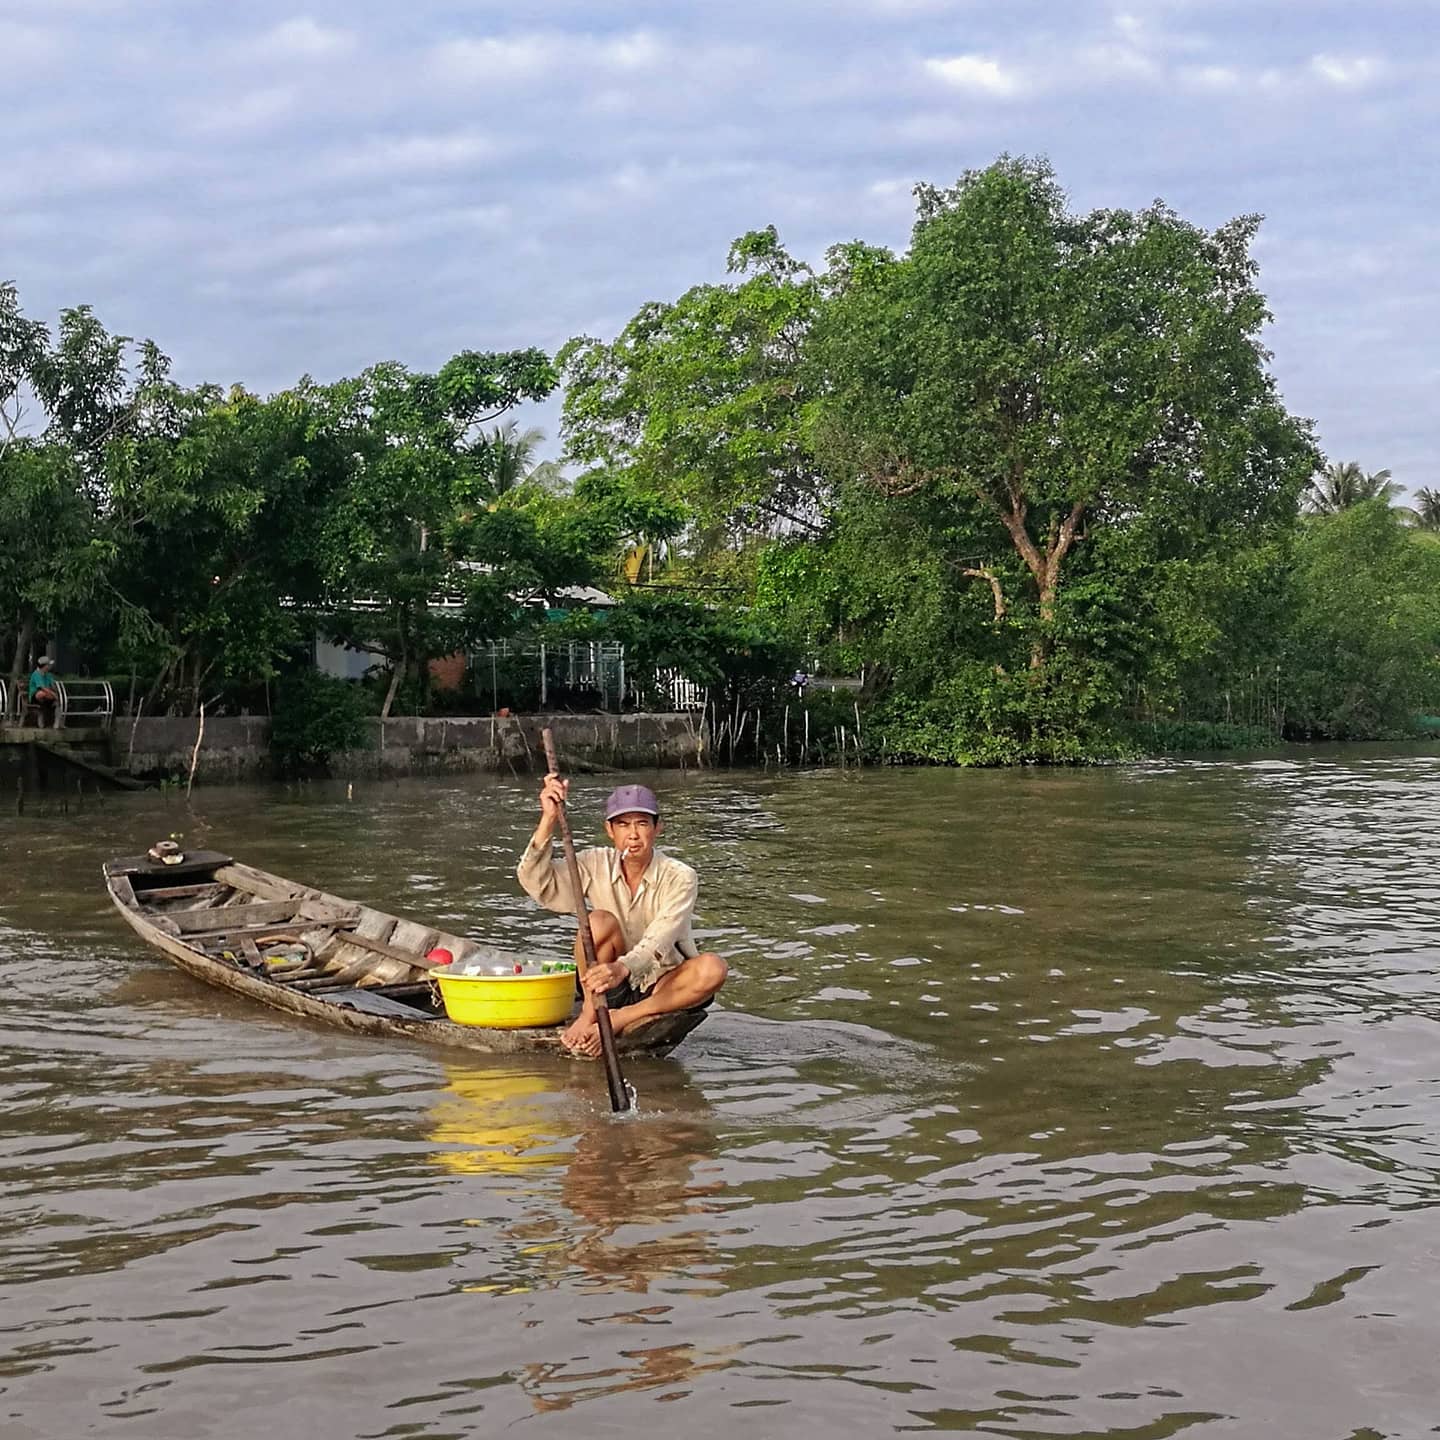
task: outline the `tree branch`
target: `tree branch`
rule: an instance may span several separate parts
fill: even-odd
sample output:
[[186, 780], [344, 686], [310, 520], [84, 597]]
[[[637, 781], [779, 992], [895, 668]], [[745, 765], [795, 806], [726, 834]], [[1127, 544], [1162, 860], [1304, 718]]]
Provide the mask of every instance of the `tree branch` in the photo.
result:
[[1088, 502], [1079, 500], [1074, 503], [1070, 512], [1060, 526], [1050, 549], [1049, 564], [1052, 569], [1058, 571], [1059, 565], [1071, 548]]
[[0, 402], [0, 421], [4, 426], [6, 432], [3, 441], [0, 445], [0, 459], [2, 459], [10, 447], [15, 442], [17, 428], [24, 415], [23, 407], [16, 401], [12, 418], [9, 407], [14, 398], [13, 392]]
[[771, 501], [755, 501], [756, 508], [767, 512], [797, 525], [813, 534], [823, 533], [823, 525], [806, 519], [780, 507]]
[[1031, 572], [1038, 586], [1044, 586], [1047, 567], [1046, 558], [1040, 553], [1025, 524], [1025, 509], [1023, 499], [1016, 509], [1008, 509], [994, 502], [995, 510], [1012, 539], [1013, 544]]
[[999, 579], [986, 567], [962, 567], [961, 572], [965, 576], [984, 579], [988, 581], [992, 589], [994, 600], [994, 618], [997, 622], [1003, 619], [1008, 611]]
[[935, 472], [924, 470], [910, 462], [893, 455], [872, 470], [871, 479], [889, 498], [903, 498], [916, 494], [936, 478]]

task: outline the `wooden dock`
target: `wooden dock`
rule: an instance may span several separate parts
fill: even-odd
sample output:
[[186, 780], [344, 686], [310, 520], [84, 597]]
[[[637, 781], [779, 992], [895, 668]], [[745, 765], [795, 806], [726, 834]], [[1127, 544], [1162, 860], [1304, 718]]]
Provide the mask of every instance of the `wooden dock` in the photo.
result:
[[70, 789], [75, 785], [132, 790], [148, 788], [148, 782], [138, 780], [112, 764], [111, 737], [108, 727], [76, 725], [59, 728], [0, 726], [0, 762], [10, 762], [0, 768], [16, 770], [21, 778], [21, 792], [36, 784], [47, 790], [46, 777], [58, 777], [63, 788]]
[[64, 748], [92, 748], [107, 749], [110, 741], [109, 730], [104, 726], [74, 726], [57, 729], [48, 727], [0, 725], [0, 745], [24, 745], [38, 743]]

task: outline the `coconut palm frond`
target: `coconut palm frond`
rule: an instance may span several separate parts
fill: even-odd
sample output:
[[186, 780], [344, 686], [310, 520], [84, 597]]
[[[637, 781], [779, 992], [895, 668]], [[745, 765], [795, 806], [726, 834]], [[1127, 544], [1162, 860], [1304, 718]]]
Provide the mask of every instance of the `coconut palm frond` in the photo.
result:
[[515, 421], [509, 421], [490, 432], [485, 441], [488, 457], [488, 466], [493, 493], [497, 497], [513, 489], [528, 478], [537, 467], [535, 457], [538, 447], [545, 439], [544, 431], [534, 426], [520, 432]]
[[1415, 492], [1415, 510], [1420, 528], [1432, 531], [1440, 531], [1440, 492], [1423, 486]]
[[1304, 506], [1311, 514], [1332, 515], [1359, 504], [1379, 499], [1390, 503], [1402, 488], [1392, 480], [1390, 470], [1383, 469], [1367, 474], [1357, 462], [1331, 462], [1312, 479], [1304, 498]]

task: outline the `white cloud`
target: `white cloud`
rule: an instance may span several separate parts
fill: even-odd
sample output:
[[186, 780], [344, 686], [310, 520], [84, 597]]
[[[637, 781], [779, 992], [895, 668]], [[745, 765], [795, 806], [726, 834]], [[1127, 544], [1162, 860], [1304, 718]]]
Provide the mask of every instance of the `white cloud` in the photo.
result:
[[297, 95], [290, 87], [271, 87], [246, 93], [227, 103], [211, 102], [186, 106], [190, 122], [199, 134], [230, 136], [255, 134], [271, 129], [295, 110]]
[[874, 10], [886, 15], [901, 15], [939, 13], [958, 8], [958, 0], [859, 0], [861, 8]]
[[472, 130], [454, 132], [371, 138], [357, 146], [333, 154], [326, 163], [335, 173], [347, 175], [395, 175], [401, 178], [418, 172], [433, 173], [463, 169], [497, 158], [501, 149], [490, 137]]
[[25, 23], [0, 21], [0, 54], [7, 69], [12, 71], [21, 67], [47, 63], [59, 57], [63, 50], [62, 36], [57, 32]]
[[912, 178], [888, 177], [867, 183], [856, 197], [856, 202], [867, 214], [879, 217], [888, 222], [902, 222], [912, 214], [914, 182]]
[[1236, 67], [1225, 65], [1186, 66], [1179, 72], [1182, 80], [1198, 88], [1213, 91], [1224, 91], [1238, 89], [1242, 82], [1242, 74]]
[[341, 296], [347, 288], [347, 282], [352, 272], [349, 267], [331, 264], [318, 263], [298, 269], [275, 280], [268, 288], [270, 294], [277, 298], [302, 302], [319, 300], [331, 295]]
[[309, 17], [296, 17], [274, 26], [260, 37], [255, 48], [266, 55], [303, 59], [324, 58], [348, 51], [354, 47], [355, 37], [351, 32], [338, 28], [324, 26]]
[[34, 150], [10, 162], [6, 174], [7, 199], [11, 202], [26, 195], [64, 196], [87, 195], [102, 191], [122, 190], [130, 192], [143, 184], [171, 178], [176, 168], [172, 156], [152, 150], [80, 141]]
[[1371, 57], [1322, 54], [1313, 57], [1310, 63], [1311, 72], [1328, 83], [1340, 88], [1353, 89], [1364, 88], [1379, 78], [1385, 68], [1383, 62]]
[[947, 108], [924, 108], [896, 118], [892, 123], [890, 132], [894, 139], [908, 146], [919, 147], [925, 152], [937, 151], [943, 153], [975, 142], [981, 128], [970, 113], [961, 114], [952, 106]]
[[577, 33], [524, 32], [503, 36], [488, 36], [447, 40], [431, 51], [434, 68], [443, 77], [466, 83], [525, 83], [566, 68], [589, 73], [629, 73], [656, 68], [666, 57], [666, 46], [651, 31], [639, 30], [602, 39]]
[[1123, 42], [1103, 42], [1085, 47], [1079, 53], [1076, 68], [1089, 80], [1121, 78], [1154, 79], [1160, 72], [1160, 66], [1152, 56], [1136, 46]]
[[609, 181], [614, 189], [631, 198], [656, 194], [657, 189], [656, 178], [653, 173], [643, 166], [634, 162], [629, 162], [610, 174]]
[[1024, 88], [1018, 72], [990, 57], [978, 54], [962, 54], [957, 56], [927, 58], [923, 63], [926, 72], [956, 89], [1003, 98], [1016, 95]]
[[596, 55], [602, 66], [623, 71], [653, 68], [663, 60], [665, 53], [664, 47], [654, 35], [645, 30], [604, 42], [598, 49]]
[[[377, 219], [365, 214], [337, 221], [286, 225], [281, 221], [242, 237], [212, 235], [203, 248], [204, 267], [211, 275], [229, 277], [274, 275], [279, 284], [308, 276], [297, 283], [315, 285], [317, 273], [343, 266], [352, 269], [362, 263], [400, 263], [392, 257], [420, 252], [439, 237], [495, 235], [513, 222], [513, 211], [505, 203], [433, 209], [422, 207]], [[230, 284], [230, 279], [207, 282]]]
[[447, 41], [435, 47], [432, 53], [437, 70], [446, 77], [461, 81], [528, 81], [547, 73], [560, 62], [564, 50], [557, 37], [537, 33]]

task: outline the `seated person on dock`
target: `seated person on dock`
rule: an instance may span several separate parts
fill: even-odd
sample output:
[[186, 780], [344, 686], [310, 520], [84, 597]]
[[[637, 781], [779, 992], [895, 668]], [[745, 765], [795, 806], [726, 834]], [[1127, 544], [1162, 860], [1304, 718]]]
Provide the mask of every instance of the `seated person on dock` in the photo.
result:
[[[706, 1006], [725, 981], [728, 967], [718, 955], [698, 953], [690, 932], [698, 881], [694, 869], [654, 849], [661, 827], [658, 802], [648, 787], [625, 784], [607, 798], [604, 823], [613, 848], [583, 849], [578, 860], [598, 961], [583, 978], [583, 1010], [561, 1038], [573, 1053], [597, 1058], [601, 1047], [592, 996], [605, 992], [616, 1035], [656, 1015]], [[547, 776], [541, 791], [541, 818], [516, 870], [521, 885], [532, 898], [552, 911], [575, 913], [574, 899], [564, 861], [551, 859], [551, 841], [569, 785], [553, 774]], [[578, 965], [584, 966], [583, 945], [577, 934], [575, 950]]]
[[28, 703], [41, 707], [42, 713], [48, 712], [52, 719], [58, 719], [58, 693], [54, 687], [54, 680], [50, 673], [54, 661], [48, 656], [41, 656], [34, 671], [30, 675], [28, 685]]

